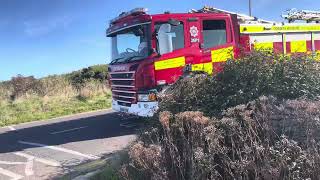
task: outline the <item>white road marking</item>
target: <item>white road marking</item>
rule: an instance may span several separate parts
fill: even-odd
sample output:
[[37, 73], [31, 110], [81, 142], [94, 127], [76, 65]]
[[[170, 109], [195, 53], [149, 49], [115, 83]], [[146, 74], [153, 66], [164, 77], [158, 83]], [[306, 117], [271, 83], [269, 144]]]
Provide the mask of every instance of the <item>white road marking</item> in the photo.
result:
[[[28, 156], [26, 157], [28, 161], [26, 163], [25, 170], [25, 174], [26, 176], [30, 176], [34, 174], [33, 168], [33, 164], [35, 157], [31, 156]], [[16, 153], [14, 154], [19, 155], [20, 155], [22, 154]]]
[[8, 126], [6, 127], [12, 131], [15, 131], [16, 129], [12, 126]]
[[9, 165], [18, 165], [27, 164], [24, 162], [12, 162], [4, 161], [0, 161], [0, 164]]
[[19, 180], [23, 178], [25, 176], [20, 175], [4, 169], [0, 168], [0, 174], [2, 174], [8, 176], [12, 178], [11, 180]]
[[19, 156], [25, 157], [25, 158], [29, 159], [33, 158], [36, 161], [50, 166], [57, 167], [61, 167], [61, 164], [57, 162], [50, 160], [45, 159], [32, 156], [31, 155], [20, 152], [16, 152], [18, 153], [13, 153]]
[[137, 125], [130, 123], [121, 123], [120, 125], [121, 127], [130, 128], [136, 127]]
[[120, 127], [131, 128], [136, 127], [134, 126], [127, 125], [121, 124], [119, 125], [122, 126]]
[[83, 129], [88, 127], [86, 126], [82, 127], [76, 128], [60, 131], [49, 133], [53, 135], [58, 134], [69, 132], [78, 130]]
[[92, 155], [80, 153], [80, 152], [75, 151], [64, 148], [53, 146], [37, 143], [22, 141], [18, 141], [20, 144], [24, 144], [34, 146], [42, 147], [54, 150], [63, 152], [71, 154], [76, 155], [90, 159], [95, 160], [100, 158], [100, 157]]
[[26, 163], [25, 170], [25, 174], [26, 176], [30, 176], [34, 174], [33, 167], [33, 160], [35, 159], [28, 159], [28, 162]]

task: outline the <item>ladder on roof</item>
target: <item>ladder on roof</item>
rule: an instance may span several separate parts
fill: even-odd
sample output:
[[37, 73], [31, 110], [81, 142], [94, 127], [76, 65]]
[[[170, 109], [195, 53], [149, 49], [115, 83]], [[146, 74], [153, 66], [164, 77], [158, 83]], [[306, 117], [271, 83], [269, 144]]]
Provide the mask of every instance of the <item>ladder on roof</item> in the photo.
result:
[[262, 24], [260, 23], [267, 24], [272, 24], [276, 22], [264, 20], [263, 19], [259, 19], [256, 17], [249, 16], [244, 14], [241, 14], [233, 12], [220, 9], [208, 6], [204, 6], [203, 8], [199, 10], [192, 9], [188, 12], [191, 13], [220, 13], [233, 14], [237, 15], [238, 20], [240, 24]]
[[319, 23], [320, 21], [320, 11], [301, 10], [298, 10], [294, 8], [295, 9], [292, 9], [285, 11], [282, 15], [283, 18], [288, 20], [289, 23], [296, 21], [296, 20], [300, 20], [308, 22], [308, 23], [311, 22], [316, 21], [314, 22]]

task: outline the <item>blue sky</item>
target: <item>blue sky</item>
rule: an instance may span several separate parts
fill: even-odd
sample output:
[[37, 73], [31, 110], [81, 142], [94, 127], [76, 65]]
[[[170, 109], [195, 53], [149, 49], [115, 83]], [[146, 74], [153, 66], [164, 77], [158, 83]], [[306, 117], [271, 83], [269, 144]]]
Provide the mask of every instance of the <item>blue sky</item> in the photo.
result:
[[[116, 1], [106, 0], [0, 0], [0, 80], [7, 80], [16, 75], [21, 74], [26, 76], [33, 75], [36, 77], [42, 77], [51, 74], [59, 74], [68, 72], [92, 65], [97, 64], [101, 64], [110, 62], [110, 42], [105, 36], [105, 30], [109, 21], [123, 11], [127, 11], [136, 7], [147, 7], [150, 13], [160, 13], [168, 10], [172, 12], [185, 12], [192, 8], [198, 9], [205, 5], [209, 5], [228, 10], [247, 13], [247, 0], [152, 0], [120, 0]], [[313, 10], [320, 9], [320, 1], [316, 0], [253, 0], [253, 14], [258, 17], [266, 19], [281, 21], [280, 15], [282, 11], [290, 8], [309, 9]]]

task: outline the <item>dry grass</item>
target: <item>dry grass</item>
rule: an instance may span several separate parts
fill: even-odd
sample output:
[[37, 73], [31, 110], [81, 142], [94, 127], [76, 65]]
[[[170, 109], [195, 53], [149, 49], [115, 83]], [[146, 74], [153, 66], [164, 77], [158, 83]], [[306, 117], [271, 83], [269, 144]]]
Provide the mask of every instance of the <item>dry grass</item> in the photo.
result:
[[12, 91], [11, 87], [6, 83], [5, 84], [4, 82], [0, 84], [0, 103], [6, 101], [10, 98], [10, 94]]
[[0, 126], [4, 126], [12, 124], [52, 118], [77, 113], [97, 110], [101, 109], [110, 108], [111, 104], [111, 93], [107, 85], [100, 82], [101, 81], [90, 80], [83, 84], [81, 89], [74, 88], [67, 78], [63, 76], [52, 76], [38, 80], [41, 84], [41, 89], [36, 91], [32, 88], [12, 99], [13, 90], [12, 86], [8, 83], [0, 85]]

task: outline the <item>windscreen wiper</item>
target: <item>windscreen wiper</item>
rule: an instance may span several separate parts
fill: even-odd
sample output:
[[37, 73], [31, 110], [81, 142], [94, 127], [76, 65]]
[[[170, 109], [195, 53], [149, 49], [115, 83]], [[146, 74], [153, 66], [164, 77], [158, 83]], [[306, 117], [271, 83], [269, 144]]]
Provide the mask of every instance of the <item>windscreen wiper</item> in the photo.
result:
[[136, 56], [132, 56], [126, 59], [125, 62], [129, 62], [135, 58], [143, 57], [145, 56], [134, 55]]
[[110, 64], [114, 64], [118, 62], [120, 60], [124, 58], [122, 56], [121, 58], [117, 58], [111, 61]]

